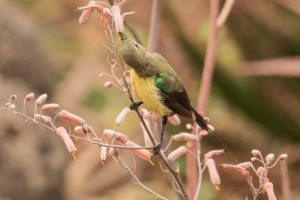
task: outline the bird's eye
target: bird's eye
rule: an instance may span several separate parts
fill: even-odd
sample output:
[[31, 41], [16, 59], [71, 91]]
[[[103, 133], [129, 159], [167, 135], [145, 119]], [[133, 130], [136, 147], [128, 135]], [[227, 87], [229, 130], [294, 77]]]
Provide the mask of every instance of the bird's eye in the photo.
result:
[[135, 46], [138, 50], [139, 47], [137, 43], [134, 43]]

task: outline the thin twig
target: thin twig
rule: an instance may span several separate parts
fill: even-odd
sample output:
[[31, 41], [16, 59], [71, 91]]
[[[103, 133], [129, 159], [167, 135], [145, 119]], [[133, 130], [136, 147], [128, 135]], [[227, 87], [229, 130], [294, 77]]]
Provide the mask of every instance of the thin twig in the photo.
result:
[[217, 28], [220, 29], [222, 27], [230, 13], [233, 6], [235, 2], [235, 0], [227, 0], [224, 5], [217, 20]]
[[150, 193], [154, 196], [159, 199], [165, 200], [169, 200], [168, 199], [157, 193], [146, 186], [142, 183], [139, 179], [129, 167], [121, 158], [116, 155], [112, 155], [112, 158], [119, 163], [120, 163], [121, 166], [128, 171], [128, 172], [136, 182], [139, 185], [144, 189]]
[[197, 144], [197, 158], [198, 174], [198, 182], [196, 192], [194, 198], [194, 200], [198, 200], [196, 199], [198, 198], [202, 183], [202, 177], [203, 171], [201, 163], [201, 144], [200, 140]]

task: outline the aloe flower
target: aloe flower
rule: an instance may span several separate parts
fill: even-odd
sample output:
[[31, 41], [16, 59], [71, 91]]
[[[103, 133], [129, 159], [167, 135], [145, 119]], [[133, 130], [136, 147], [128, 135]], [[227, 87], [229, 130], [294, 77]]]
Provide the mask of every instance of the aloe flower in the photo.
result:
[[64, 142], [66, 147], [69, 152], [73, 157], [76, 161], [75, 153], [77, 152], [77, 149], [72, 140], [70, 137], [70, 136], [64, 127], [60, 127], [56, 129], [56, 133], [61, 137]]
[[124, 31], [124, 25], [123, 27], [124, 20], [124, 16], [128, 15], [129, 14], [133, 14], [133, 12], [128, 12], [121, 14], [121, 7], [128, 2], [129, 2], [129, 0], [125, 0], [113, 5], [110, 7], [106, 7], [102, 6], [105, 5], [104, 2], [100, 2], [94, 1], [93, 0], [89, 2], [87, 6], [79, 7], [78, 10], [82, 11], [82, 13], [79, 19], [79, 23], [82, 24], [86, 23], [90, 18], [93, 12], [96, 11], [101, 14], [101, 23], [103, 27], [107, 30], [107, 27], [109, 16], [111, 16], [115, 26], [115, 29], [117, 32]]

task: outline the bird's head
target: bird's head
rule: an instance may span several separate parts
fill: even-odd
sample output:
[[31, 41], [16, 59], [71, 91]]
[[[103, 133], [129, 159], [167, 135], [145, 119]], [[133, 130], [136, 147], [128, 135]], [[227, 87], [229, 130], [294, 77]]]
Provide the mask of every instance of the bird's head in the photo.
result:
[[144, 67], [143, 66], [144, 60], [145, 60], [146, 50], [143, 46], [132, 40], [127, 37], [123, 32], [119, 32], [119, 36], [121, 41], [122, 41], [121, 48], [121, 53], [125, 62], [133, 68], [135, 69]]

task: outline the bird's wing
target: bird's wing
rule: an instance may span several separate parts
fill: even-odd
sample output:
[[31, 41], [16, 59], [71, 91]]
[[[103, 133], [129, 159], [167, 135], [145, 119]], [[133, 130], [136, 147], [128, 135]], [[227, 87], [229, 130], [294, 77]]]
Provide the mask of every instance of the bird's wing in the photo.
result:
[[191, 107], [190, 105], [190, 101], [186, 92], [178, 76], [170, 72], [164, 72], [156, 75], [155, 82], [155, 86], [161, 91], [162, 99], [162, 103], [164, 104], [175, 113], [177, 113], [185, 117], [192, 117]]

